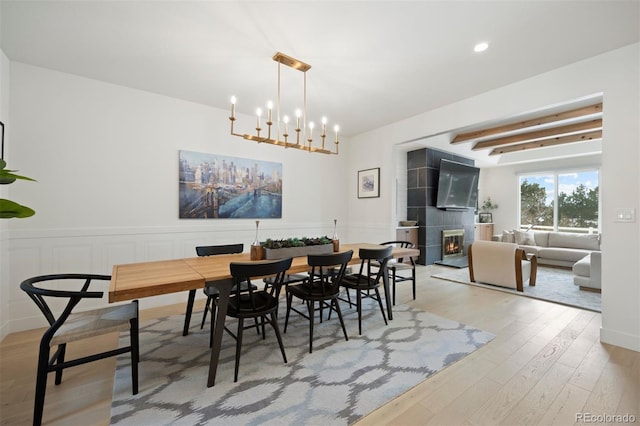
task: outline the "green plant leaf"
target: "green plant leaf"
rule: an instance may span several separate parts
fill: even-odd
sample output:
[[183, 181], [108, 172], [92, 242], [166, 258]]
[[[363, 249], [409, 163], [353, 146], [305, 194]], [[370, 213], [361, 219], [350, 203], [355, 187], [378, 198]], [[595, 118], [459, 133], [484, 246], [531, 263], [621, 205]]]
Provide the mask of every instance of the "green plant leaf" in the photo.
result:
[[1, 159], [0, 160], [0, 184], [8, 184], [12, 183], [17, 179], [32, 181], [36, 181], [37, 180], [24, 176], [15, 174], [16, 170], [10, 170], [6, 169], [6, 161]]
[[24, 218], [32, 216], [36, 213], [34, 210], [28, 207], [19, 204], [9, 200], [4, 199], [0, 199], [0, 218]]
[[11, 183], [17, 179], [32, 181], [36, 182], [36, 180], [29, 177], [24, 176], [15, 174], [11, 172], [15, 172], [12, 170], [6, 170], [2, 169], [4, 170], [0, 170], [0, 183], [5, 183], [3, 182], [1, 181], [7, 181], [6, 183]]

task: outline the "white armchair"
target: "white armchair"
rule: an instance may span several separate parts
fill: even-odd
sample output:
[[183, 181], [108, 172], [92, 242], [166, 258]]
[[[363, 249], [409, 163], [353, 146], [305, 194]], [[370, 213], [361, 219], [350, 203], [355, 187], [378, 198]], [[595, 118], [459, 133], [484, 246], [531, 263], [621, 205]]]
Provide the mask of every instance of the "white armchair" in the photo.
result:
[[534, 255], [528, 260], [525, 252], [514, 243], [510, 243], [476, 240], [468, 249], [470, 281], [478, 282], [512, 288], [522, 292], [525, 284], [535, 286], [537, 267], [537, 260]]

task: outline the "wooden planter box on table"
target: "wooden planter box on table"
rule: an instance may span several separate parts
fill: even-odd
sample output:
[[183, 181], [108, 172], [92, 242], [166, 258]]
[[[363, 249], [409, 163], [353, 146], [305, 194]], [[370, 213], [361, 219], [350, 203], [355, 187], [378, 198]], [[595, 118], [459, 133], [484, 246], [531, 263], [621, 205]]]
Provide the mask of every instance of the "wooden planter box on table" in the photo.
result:
[[263, 250], [265, 260], [271, 260], [292, 257], [299, 257], [306, 256], [310, 254], [328, 254], [333, 252], [333, 244], [322, 244], [324, 245], [319, 245], [296, 247], [273, 249], [264, 248]]

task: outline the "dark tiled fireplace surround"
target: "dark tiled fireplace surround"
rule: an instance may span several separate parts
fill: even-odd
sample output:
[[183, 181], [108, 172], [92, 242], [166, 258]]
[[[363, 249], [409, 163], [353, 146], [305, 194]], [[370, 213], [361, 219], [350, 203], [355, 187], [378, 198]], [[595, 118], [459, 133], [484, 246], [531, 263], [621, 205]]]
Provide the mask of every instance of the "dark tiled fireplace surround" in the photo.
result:
[[468, 253], [466, 247], [474, 241], [474, 210], [456, 211], [449, 211], [436, 208], [437, 187], [439, 174], [440, 160], [445, 159], [467, 164], [474, 165], [473, 160], [453, 154], [428, 148], [407, 152], [407, 220], [417, 220], [419, 228], [419, 247], [421, 252], [418, 263], [426, 266], [442, 259], [442, 230], [464, 229], [464, 254]]

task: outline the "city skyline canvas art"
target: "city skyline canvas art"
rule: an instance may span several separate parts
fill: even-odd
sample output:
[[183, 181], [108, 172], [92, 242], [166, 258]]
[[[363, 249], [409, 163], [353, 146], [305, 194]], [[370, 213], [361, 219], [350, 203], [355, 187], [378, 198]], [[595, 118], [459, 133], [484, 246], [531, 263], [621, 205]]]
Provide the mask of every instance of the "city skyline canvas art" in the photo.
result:
[[210, 219], [233, 218], [245, 219], [282, 218], [282, 163], [269, 162], [258, 160], [179, 150], [179, 219]]

